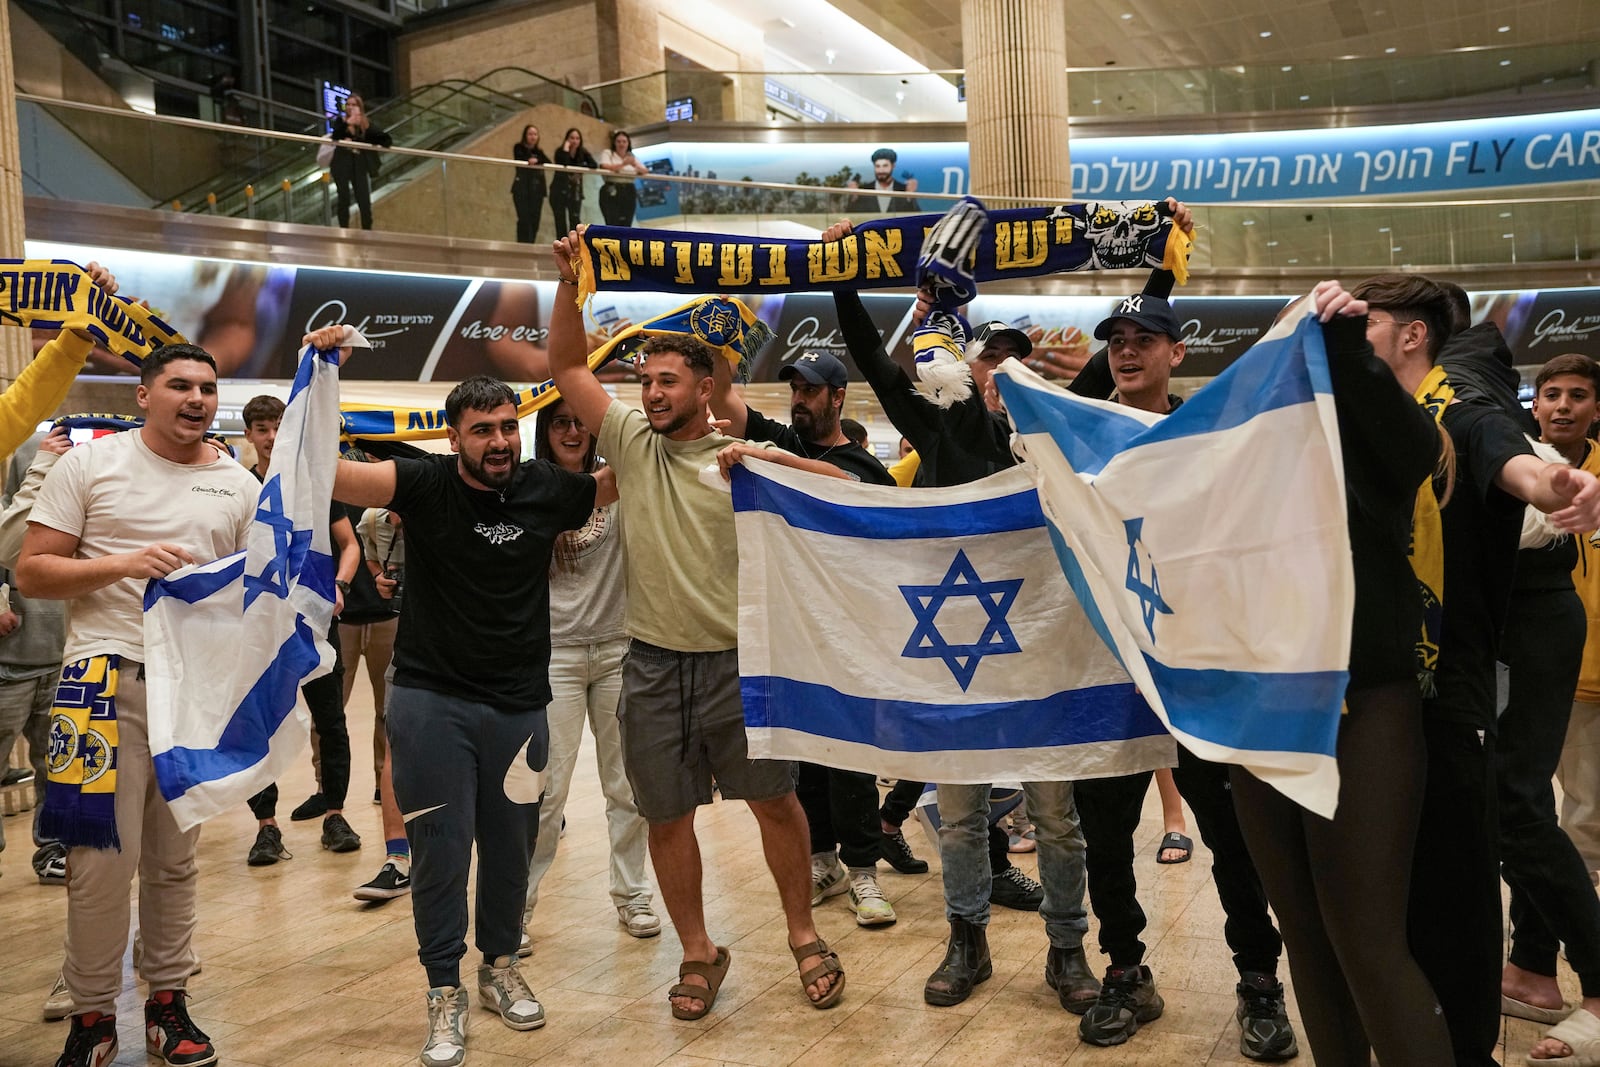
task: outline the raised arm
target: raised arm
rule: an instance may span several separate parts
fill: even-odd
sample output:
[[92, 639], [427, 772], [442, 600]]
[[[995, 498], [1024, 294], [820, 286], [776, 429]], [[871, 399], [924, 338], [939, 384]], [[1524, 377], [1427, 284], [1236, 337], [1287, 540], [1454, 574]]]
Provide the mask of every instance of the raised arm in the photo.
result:
[[366, 508], [374, 507], [387, 508], [392, 501], [396, 491], [396, 468], [393, 461], [384, 461], [360, 463], [340, 460], [336, 465], [332, 498], [340, 502]]
[[[57, 337], [48, 343], [0, 396], [0, 455], [8, 455], [32, 436], [39, 422], [54, 412], [65, 400], [94, 345], [93, 336], [81, 330], [61, 330]], [[85, 267], [93, 282], [109, 295], [117, 292], [118, 286], [115, 277], [97, 262], [91, 262]]]
[[742, 438], [746, 437], [749, 408], [735, 387], [732, 378], [732, 368], [727, 360], [719, 358], [714, 360], [713, 390], [709, 404], [713, 417], [728, 422], [723, 432], [729, 436]]
[[576, 301], [577, 287], [576, 263], [583, 226], [555, 242], [554, 249], [559, 282], [550, 321], [547, 355], [557, 390], [586, 427], [599, 428], [613, 400], [589, 368], [586, 338], [581, 309]]
[[722, 448], [717, 455], [720, 470], [724, 479], [729, 479], [730, 469], [746, 457], [762, 460], [829, 477], [850, 480], [851, 476], [841, 468], [825, 461], [805, 458], [777, 448], [762, 448], [746, 442], [736, 441]]

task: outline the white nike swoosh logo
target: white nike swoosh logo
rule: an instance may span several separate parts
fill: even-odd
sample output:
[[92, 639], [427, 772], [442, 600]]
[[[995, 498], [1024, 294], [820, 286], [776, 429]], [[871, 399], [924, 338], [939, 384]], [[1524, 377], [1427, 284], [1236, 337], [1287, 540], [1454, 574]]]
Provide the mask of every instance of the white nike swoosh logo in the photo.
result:
[[528, 751], [532, 740], [531, 735], [513, 758], [505, 776], [503, 787], [506, 798], [515, 804], [533, 804], [539, 802], [544, 793], [547, 776], [546, 771], [533, 771], [528, 764]]
[[404, 823], [408, 823], [417, 818], [441, 809], [447, 805], [441, 804], [407, 813], [402, 814], [402, 819]]

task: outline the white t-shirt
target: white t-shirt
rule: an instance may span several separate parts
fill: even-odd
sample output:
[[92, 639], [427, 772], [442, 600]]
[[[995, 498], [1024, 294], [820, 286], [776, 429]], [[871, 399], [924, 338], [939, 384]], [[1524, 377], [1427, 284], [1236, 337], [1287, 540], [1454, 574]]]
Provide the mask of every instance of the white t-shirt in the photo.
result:
[[[90, 559], [141, 549], [158, 542], [181, 545], [200, 563], [209, 562], [245, 548], [256, 509], [259, 487], [254, 477], [236, 461], [219, 455], [211, 464], [183, 465], [159, 457], [143, 442], [140, 430], [130, 430], [73, 448], [55, 464], [43, 483], [29, 520], [80, 539], [75, 558]], [[144, 662], [143, 597], [147, 580], [126, 578], [73, 600], [64, 657], [66, 663], [97, 654], [116, 654]]]
[[[602, 167], [621, 165], [626, 157], [618, 154], [609, 148], [602, 151], [597, 160]], [[639, 169], [632, 164], [624, 164], [618, 175], [630, 175], [642, 173]]]

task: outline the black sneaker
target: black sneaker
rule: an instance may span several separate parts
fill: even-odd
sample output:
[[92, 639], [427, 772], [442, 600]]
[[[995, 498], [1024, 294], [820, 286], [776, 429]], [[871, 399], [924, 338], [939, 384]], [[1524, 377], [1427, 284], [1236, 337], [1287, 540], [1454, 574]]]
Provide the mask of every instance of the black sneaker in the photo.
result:
[[218, 1055], [209, 1038], [189, 1017], [185, 1004], [187, 993], [183, 990], [165, 990], [154, 993], [145, 1006], [147, 1054], [161, 1060], [170, 1067], [199, 1067], [216, 1062]]
[[338, 853], [346, 853], [358, 850], [361, 846], [361, 839], [340, 813], [327, 816], [323, 823], [321, 842], [323, 848]]
[[0, 776], [0, 788], [8, 787], [30, 782], [34, 779], [34, 772], [29, 768], [10, 768]]
[[88, 1013], [81, 1015], [74, 1015], [63, 1053], [57, 1061], [55, 1067], [109, 1067], [118, 1052], [118, 1039], [115, 1016], [96, 1013]]
[[1012, 866], [993, 877], [990, 896], [990, 903], [1013, 909], [1036, 912], [1040, 909], [1043, 899], [1043, 888], [1041, 884], [1024, 874], [1019, 868]]
[[411, 892], [411, 880], [407, 872], [402, 872], [392, 860], [384, 864], [375, 878], [354, 890], [354, 899], [365, 901], [384, 902]]
[[283, 846], [281, 830], [276, 825], [264, 825], [259, 828], [256, 839], [247, 856], [247, 865], [254, 867], [273, 865], [281, 859], [289, 859], [293, 857]]
[[41, 884], [50, 885], [66, 884], [66, 847], [59, 842], [49, 842], [36, 850], [32, 858], [32, 865]]
[[923, 874], [928, 872], [929, 864], [925, 861], [915, 858], [902, 831], [897, 830], [892, 833], [883, 833], [881, 851], [883, 858], [897, 871], [903, 874]]
[[1236, 1018], [1241, 1028], [1240, 1053], [1249, 1059], [1272, 1062], [1290, 1059], [1298, 1055], [1297, 1038], [1286, 1012], [1282, 984], [1272, 975], [1244, 971], [1236, 988], [1237, 999]]
[[290, 817], [292, 821], [310, 821], [324, 816], [329, 811], [325, 796], [318, 792], [313, 794], [305, 801], [293, 810]]
[[380, 807], [382, 803], [381, 791], [381, 787], [374, 790], [372, 803]]
[[1098, 1000], [1081, 1018], [1079, 1029], [1081, 1039], [1088, 1044], [1104, 1047], [1122, 1044], [1135, 1034], [1141, 1025], [1159, 1018], [1164, 1010], [1164, 1002], [1155, 987], [1149, 968], [1143, 965], [1123, 968], [1115, 967], [1108, 968]]

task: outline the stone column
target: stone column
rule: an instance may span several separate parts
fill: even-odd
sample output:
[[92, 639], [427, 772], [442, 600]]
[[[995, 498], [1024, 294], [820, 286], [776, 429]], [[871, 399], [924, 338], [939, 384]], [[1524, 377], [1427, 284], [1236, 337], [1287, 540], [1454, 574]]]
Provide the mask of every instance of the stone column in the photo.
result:
[[[9, 16], [9, 0], [0, 0], [0, 258], [22, 258], [24, 254], [23, 188]], [[28, 332], [14, 326], [0, 326], [0, 385], [10, 385], [32, 357], [31, 340]]]
[[970, 159], [970, 192], [981, 197], [1030, 196], [1068, 200], [1072, 188], [1068, 148], [1067, 47], [1065, 0], [961, 0], [961, 18]]

